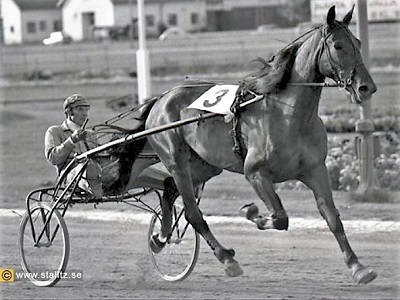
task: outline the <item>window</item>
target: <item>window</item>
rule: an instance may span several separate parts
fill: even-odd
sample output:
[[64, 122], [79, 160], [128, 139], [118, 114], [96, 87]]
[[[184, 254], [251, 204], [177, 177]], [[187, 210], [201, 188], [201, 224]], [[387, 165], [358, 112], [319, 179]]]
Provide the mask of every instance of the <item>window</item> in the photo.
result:
[[177, 15], [175, 14], [169, 14], [168, 17], [168, 24], [174, 26], [178, 25], [177, 24]]
[[44, 21], [40, 21], [39, 23], [39, 27], [40, 31], [46, 31], [46, 22]]
[[10, 32], [13, 33], [14, 33], [14, 26], [11, 26], [10, 28]]
[[196, 25], [194, 24], [198, 24], [199, 20], [199, 15], [196, 13], [192, 13], [191, 16], [191, 24]]
[[54, 20], [53, 23], [53, 31], [62, 31], [62, 21], [60, 20]]
[[28, 22], [27, 25], [27, 32], [30, 33], [35, 33], [36, 31], [36, 23], [34, 22]]
[[146, 26], [151, 27], [153, 27], [155, 24], [155, 19], [154, 15], [146, 15], [145, 20], [146, 18]]

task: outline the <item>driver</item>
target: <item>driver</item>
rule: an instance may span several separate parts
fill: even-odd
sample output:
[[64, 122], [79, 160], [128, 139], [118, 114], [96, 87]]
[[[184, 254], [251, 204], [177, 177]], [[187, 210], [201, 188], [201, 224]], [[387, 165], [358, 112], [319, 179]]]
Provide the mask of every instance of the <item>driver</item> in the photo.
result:
[[[55, 125], [48, 128], [45, 134], [45, 155], [48, 162], [55, 166], [59, 176], [75, 156], [99, 146], [95, 133], [84, 128], [89, 116], [90, 104], [81, 94], [73, 94], [65, 99], [63, 106], [66, 118], [61, 125]], [[81, 179], [78, 184], [79, 187], [90, 194], [96, 199], [102, 198], [109, 183], [111, 176], [114, 182], [118, 180], [120, 175], [119, 164], [111, 164], [111, 169], [103, 164], [101, 160], [90, 159]], [[130, 180], [125, 189], [141, 186], [145, 186], [160, 189], [166, 188], [165, 184], [170, 181], [164, 180], [172, 176], [170, 174], [160, 162], [152, 166], [147, 159], [137, 159], [131, 169]], [[68, 172], [66, 179], [66, 183], [71, 182], [78, 172], [84, 167], [84, 163], [79, 163]]]
[[[64, 100], [63, 107], [66, 118], [61, 125], [55, 125], [48, 128], [45, 134], [45, 154], [47, 161], [55, 166], [59, 175], [75, 156], [96, 147], [97, 143], [94, 135], [89, 131], [84, 129], [84, 125], [88, 118], [90, 105], [82, 95], [78, 94], [73, 94]], [[100, 180], [101, 168], [94, 160], [90, 160], [79, 184], [80, 188], [90, 193], [94, 197], [100, 199], [103, 195], [102, 185]], [[78, 163], [67, 175], [67, 183], [69, 183], [82, 168], [84, 163]]]

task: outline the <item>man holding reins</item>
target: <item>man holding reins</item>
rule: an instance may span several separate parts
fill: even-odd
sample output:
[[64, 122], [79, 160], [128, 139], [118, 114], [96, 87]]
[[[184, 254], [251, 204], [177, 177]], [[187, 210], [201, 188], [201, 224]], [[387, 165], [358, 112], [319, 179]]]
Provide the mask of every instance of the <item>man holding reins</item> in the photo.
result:
[[[89, 102], [81, 95], [77, 94], [73, 94], [65, 99], [63, 106], [66, 118], [61, 125], [50, 126], [47, 130], [45, 136], [45, 155], [48, 162], [55, 166], [59, 175], [75, 156], [99, 146], [95, 133], [84, 128], [88, 119], [90, 108]], [[119, 169], [117, 164], [112, 164], [111, 168], [104, 165], [91, 158], [78, 184], [79, 188], [87, 192], [95, 198], [99, 199], [103, 197], [105, 180], [117, 180], [119, 176]], [[159, 163], [155, 165], [151, 165], [148, 160], [142, 159], [137, 159], [131, 168], [131, 172], [129, 182], [126, 187], [126, 190], [133, 186], [137, 186], [150, 187], [160, 189], [165, 189], [165, 179], [171, 177], [168, 171]], [[78, 163], [65, 177], [68, 184], [83, 167], [83, 163]]]

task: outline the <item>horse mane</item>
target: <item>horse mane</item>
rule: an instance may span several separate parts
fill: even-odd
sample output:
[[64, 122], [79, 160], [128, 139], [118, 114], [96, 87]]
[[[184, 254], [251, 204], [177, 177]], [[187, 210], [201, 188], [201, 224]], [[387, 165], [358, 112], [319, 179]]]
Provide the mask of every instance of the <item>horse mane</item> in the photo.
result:
[[267, 61], [262, 58], [258, 58], [253, 60], [262, 64], [261, 68], [257, 71], [244, 77], [241, 82], [245, 87], [256, 93], [277, 93], [286, 88], [287, 85], [291, 78], [291, 71], [293, 66], [297, 51], [304, 42], [297, 42], [284, 48], [274, 55]]

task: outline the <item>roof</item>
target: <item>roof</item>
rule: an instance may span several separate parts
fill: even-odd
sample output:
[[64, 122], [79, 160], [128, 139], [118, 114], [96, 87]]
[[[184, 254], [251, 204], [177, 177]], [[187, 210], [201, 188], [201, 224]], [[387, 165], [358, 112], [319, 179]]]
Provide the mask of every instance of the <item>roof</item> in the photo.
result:
[[[146, 4], [151, 3], [164, 3], [168, 2], [172, 3], [177, 2], [195, 2], [199, 0], [144, 0], [145, 5]], [[115, 5], [137, 5], [137, 0], [111, 0], [111, 2]], [[67, 0], [58, 0], [54, 2], [58, 2], [57, 5], [59, 7], [63, 5]], [[217, 1], [221, 1], [223, 0], [219, 0]], [[27, 1], [29, 0], [24, 0]]]
[[223, 2], [223, 0], [206, 0], [207, 4], [222, 4]]
[[56, 5], [58, 1], [59, 0], [14, 0], [15, 4], [22, 10], [34, 10], [53, 9], [57, 9]]
[[[163, 3], [170, 2], [168, 3], [185, 2], [195, 2], [199, 0], [144, 0], [144, 4], [155, 3]], [[138, 1], [134, 0], [110, 0], [112, 1], [114, 5], [123, 5], [132, 4], [136, 5]]]

